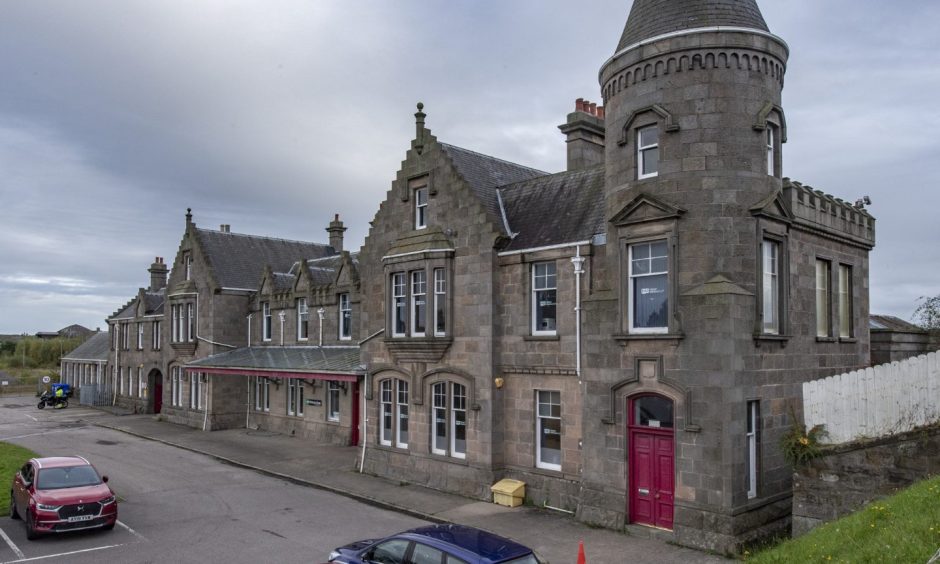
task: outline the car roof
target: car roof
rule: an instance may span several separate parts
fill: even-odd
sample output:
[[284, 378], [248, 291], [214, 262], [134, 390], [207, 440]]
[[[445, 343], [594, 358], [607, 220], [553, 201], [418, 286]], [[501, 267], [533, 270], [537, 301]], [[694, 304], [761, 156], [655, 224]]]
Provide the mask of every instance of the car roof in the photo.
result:
[[407, 531], [401, 536], [407, 536], [417, 540], [433, 540], [435, 545], [439, 544], [456, 547], [476, 556], [483, 558], [485, 562], [496, 563], [530, 554], [532, 550], [514, 541], [483, 530], [461, 525], [451, 524], [439, 524], [416, 528]]
[[46, 468], [69, 467], [91, 465], [85, 458], [78, 456], [68, 456], [64, 457], [55, 457], [35, 458], [31, 460], [41, 469]]

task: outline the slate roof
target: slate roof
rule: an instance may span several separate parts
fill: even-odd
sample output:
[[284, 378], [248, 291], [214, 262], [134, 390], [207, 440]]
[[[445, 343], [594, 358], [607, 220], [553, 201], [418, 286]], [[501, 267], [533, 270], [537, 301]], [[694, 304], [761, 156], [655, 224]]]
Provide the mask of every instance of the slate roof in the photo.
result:
[[165, 293], [165, 289], [162, 289], [155, 292], [147, 291], [144, 294], [145, 309], [146, 315], [161, 315], [164, 313]]
[[286, 347], [276, 346], [261, 346], [259, 347], [245, 347], [207, 357], [187, 364], [188, 367], [223, 368], [239, 369], [350, 374], [358, 374], [363, 372], [360, 363], [359, 346], [342, 347], [290, 346]]
[[130, 299], [123, 307], [114, 314], [108, 318], [109, 320], [114, 319], [121, 319], [132, 318], [136, 317], [136, 312], [137, 298], [136, 296]]
[[329, 245], [264, 237], [202, 229], [196, 229], [196, 235], [219, 284], [222, 288], [231, 288], [256, 290], [261, 279], [265, 266], [269, 264], [274, 272], [287, 272], [299, 258], [318, 258], [336, 253]]
[[885, 330], [901, 332], [922, 333], [926, 331], [918, 326], [894, 316], [871, 314], [869, 320], [869, 328], [872, 330]]
[[273, 273], [273, 281], [274, 292], [284, 292], [292, 289], [296, 278], [294, 275], [286, 273]]
[[503, 223], [495, 188], [502, 186], [537, 177], [546, 175], [546, 172], [517, 164], [444, 143], [439, 143], [443, 150], [450, 158], [459, 174], [468, 184], [482, 203], [492, 221], [501, 227], [504, 232]]
[[586, 169], [562, 172], [516, 183], [500, 189], [509, 227], [516, 235], [501, 252], [589, 240], [596, 234], [604, 232], [605, 211], [604, 188], [604, 166], [599, 166]]
[[62, 360], [75, 361], [107, 361], [110, 348], [109, 332], [97, 332], [80, 345], [62, 357]]
[[[306, 265], [312, 284], [316, 286], [321, 286], [328, 285], [333, 283], [337, 272], [340, 268], [342, 263], [342, 255], [339, 254], [317, 259], [311, 259], [306, 261]], [[353, 267], [358, 271], [359, 259], [359, 253], [355, 252], [349, 254]], [[296, 274], [299, 265], [295, 264], [291, 269], [291, 274]]]
[[769, 31], [755, 0], [634, 0], [625, 28], [617, 48], [617, 52], [631, 45], [656, 36], [677, 31], [702, 27], [721, 26], [743, 27]]

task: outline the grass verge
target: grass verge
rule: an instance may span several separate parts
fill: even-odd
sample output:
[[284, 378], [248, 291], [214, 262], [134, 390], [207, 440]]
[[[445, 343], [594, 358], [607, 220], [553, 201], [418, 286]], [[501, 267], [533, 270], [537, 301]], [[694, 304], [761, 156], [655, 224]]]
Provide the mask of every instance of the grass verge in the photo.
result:
[[940, 476], [917, 483], [891, 497], [871, 503], [862, 509], [839, 520], [826, 524], [799, 538], [786, 541], [776, 546], [745, 558], [750, 563], [837, 563], [926, 562], [940, 549]]
[[5, 514], [9, 505], [9, 500], [10, 488], [15, 472], [30, 458], [37, 456], [37, 454], [25, 448], [5, 442], [0, 442], [0, 514]]

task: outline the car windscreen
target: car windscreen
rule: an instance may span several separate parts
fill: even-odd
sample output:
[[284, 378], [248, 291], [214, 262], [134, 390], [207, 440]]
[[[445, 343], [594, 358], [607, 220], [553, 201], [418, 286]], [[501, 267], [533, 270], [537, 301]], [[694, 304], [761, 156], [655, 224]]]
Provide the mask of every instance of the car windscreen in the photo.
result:
[[508, 560], [500, 564], [540, 564], [540, 562], [534, 554], [531, 554], [521, 557]]
[[101, 480], [94, 468], [87, 465], [82, 466], [47, 468], [40, 469], [36, 482], [37, 489], [55, 489], [79, 487], [100, 484]]

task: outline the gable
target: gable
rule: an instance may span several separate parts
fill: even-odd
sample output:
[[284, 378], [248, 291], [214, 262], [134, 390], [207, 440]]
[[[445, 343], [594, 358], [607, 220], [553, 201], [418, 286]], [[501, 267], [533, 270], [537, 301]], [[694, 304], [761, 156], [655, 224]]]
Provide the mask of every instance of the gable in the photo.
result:
[[778, 189], [773, 193], [750, 208], [751, 214], [768, 217], [782, 221], [786, 223], [791, 223], [793, 219], [789, 204], [783, 196], [782, 189]]

